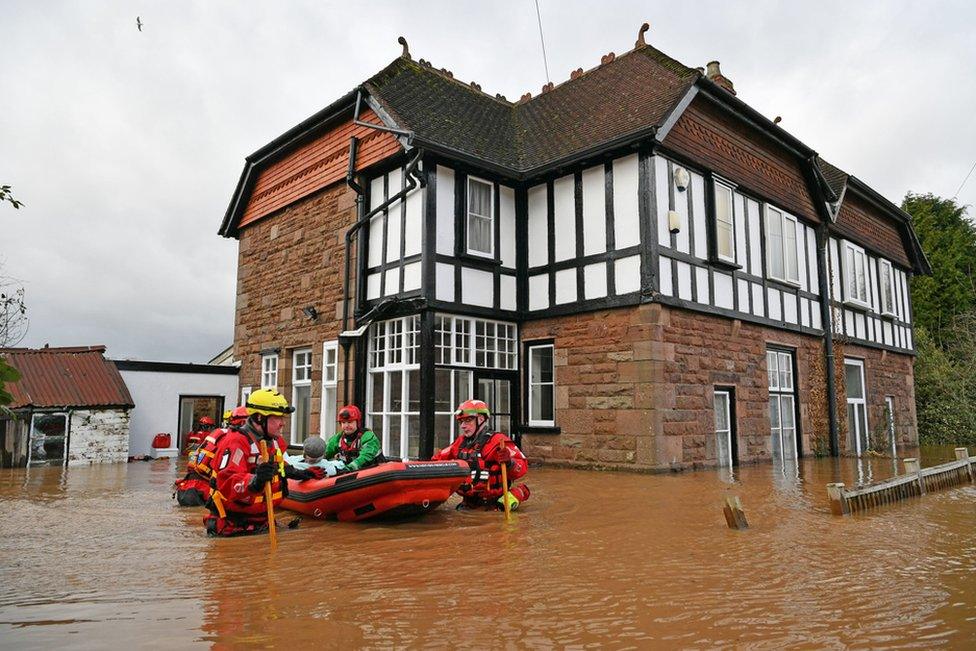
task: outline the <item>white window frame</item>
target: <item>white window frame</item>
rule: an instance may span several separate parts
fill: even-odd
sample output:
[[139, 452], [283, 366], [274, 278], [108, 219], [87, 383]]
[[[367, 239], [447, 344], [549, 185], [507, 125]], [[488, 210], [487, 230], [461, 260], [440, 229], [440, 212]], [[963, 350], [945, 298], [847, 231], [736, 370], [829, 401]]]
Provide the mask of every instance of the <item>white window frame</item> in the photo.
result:
[[[311, 434], [311, 379], [313, 364], [312, 348], [302, 348], [293, 350], [292, 357], [292, 394], [291, 405], [296, 408], [291, 414], [290, 437], [292, 445], [301, 445], [305, 439], [296, 440], [297, 430], [298, 408], [297, 389], [301, 387], [309, 387], [309, 398], [308, 431], [306, 436]], [[307, 363], [303, 358], [300, 365], [300, 357], [305, 358], [307, 355]]]
[[[713, 230], [715, 241], [715, 255], [718, 260], [732, 264], [736, 264], [736, 244], [734, 187], [715, 179], [713, 183], [713, 208], [714, 216]], [[728, 194], [728, 222], [729, 226], [728, 239], [728, 245], [731, 253], [727, 256], [721, 253], [721, 246], [719, 226], [720, 217], [718, 208], [719, 204], [717, 197], [720, 191]]]
[[[556, 373], [555, 368], [554, 343], [546, 343], [544, 344], [528, 344], [526, 353], [528, 359], [527, 394], [527, 405], [528, 425], [531, 427], [551, 427], [555, 426], [555, 401]], [[552, 419], [532, 419], [533, 409], [532, 390], [534, 386], [550, 386], [552, 393]], [[548, 348], [552, 351], [552, 381], [533, 383], [533, 350]]]
[[[716, 457], [719, 467], [733, 468], [733, 457], [732, 436], [734, 428], [732, 421], [732, 411], [731, 407], [732, 399], [732, 392], [728, 389], [723, 389], [715, 388], [713, 398], [713, 405], [715, 412]], [[723, 430], [719, 428], [719, 407], [718, 403], [721, 397], [724, 399], [724, 412], [726, 426]], [[726, 454], [721, 458], [718, 456], [718, 450], [721, 446], [720, 439], [725, 441]]]
[[[767, 277], [791, 285], [799, 286], [798, 235], [799, 222], [797, 218], [780, 209], [765, 203], [765, 218], [764, 222], [766, 242]], [[770, 242], [770, 225], [775, 219], [780, 224], [781, 251], [775, 252]], [[793, 235], [793, 266], [788, 265], [787, 258], [787, 228], [791, 228]], [[778, 260], [782, 265], [784, 272], [782, 278], [773, 273], [773, 263], [774, 259]]]
[[243, 406], [247, 404], [249, 397], [253, 391], [252, 386], [241, 387], [241, 400], [239, 404]]
[[846, 383], [846, 373], [848, 364], [859, 368], [859, 375], [861, 383], [861, 398], [851, 398], [848, 390], [845, 391], [846, 395], [846, 403], [849, 407], [853, 406], [854, 409], [855, 421], [859, 428], [861, 421], [857, 418], [858, 414], [858, 407], [863, 413], [864, 439], [865, 447], [862, 449], [860, 432], [856, 428], [854, 432], [849, 433], [853, 439], [857, 456], [860, 457], [871, 447], [870, 436], [870, 430], [866, 405], [867, 399], [867, 391], [864, 361], [860, 359], [850, 358], [844, 358], [845, 374], [845, 385]]
[[278, 353], [262, 355], [261, 388], [268, 389], [277, 390], [278, 362]]
[[[868, 295], [870, 291], [868, 279], [868, 255], [863, 248], [852, 242], [845, 240], [841, 249], [842, 260], [841, 265], [844, 271], [844, 302], [853, 305], [866, 308], [872, 307], [868, 300]], [[864, 293], [860, 294], [857, 290], [858, 282], [858, 261], [860, 261], [860, 268], [861, 278], [864, 283]], [[853, 261], [848, 263], [848, 252]]]
[[[494, 238], [495, 227], [494, 184], [487, 180], [472, 176], [468, 176], [467, 181], [465, 201], [465, 250], [468, 254], [491, 258], [495, 257]], [[477, 250], [471, 247], [471, 220], [472, 216], [478, 219], [487, 219], [489, 226], [489, 244], [488, 251]], [[472, 183], [478, 183], [488, 186], [489, 198], [489, 215], [482, 215], [471, 212], [471, 191]]]
[[[320, 434], [324, 437], [331, 435], [337, 427], [337, 408], [338, 362], [338, 340], [323, 342], [322, 381], [320, 420]], [[329, 362], [331, 352], [333, 361]]]
[[[768, 390], [770, 401], [770, 437], [779, 437], [780, 462], [795, 462], [799, 456], [797, 446], [798, 420], [796, 380], [794, 372], [794, 353], [770, 347], [766, 352], [767, 358], [767, 368]], [[788, 441], [784, 439], [783, 426], [783, 413], [789, 413], [792, 420], [792, 433]], [[772, 407], [773, 398], [776, 398], [777, 410], [775, 427], [773, 418]], [[788, 412], [783, 408], [784, 400], [788, 397], [791, 408]], [[787, 455], [787, 444], [792, 451], [792, 455]]]
[[[415, 416], [418, 426], [416, 436], [419, 451], [419, 398], [416, 410], [410, 410], [410, 375], [414, 371], [419, 388], [419, 372], [420, 366], [419, 347], [420, 315], [413, 315], [372, 324], [369, 340], [365, 418], [368, 427], [374, 427], [374, 420], [379, 418], [383, 453], [390, 457], [410, 458], [410, 419]], [[391, 376], [400, 374], [400, 411], [392, 411]], [[381, 411], [373, 411], [375, 380], [378, 375], [383, 375], [383, 391]], [[400, 425], [399, 431], [400, 443], [398, 450], [390, 450], [390, 421], [398, 418]]]
[[[893, 266], [891, 262], [885, 259], [879, 259], [878, 278], [879, 307], [882, 315], [896, 317], [895, 302], [896, 292]], [[884, 283], [883, 278], [884, 274], [883, 269], [887, 269], [888, 277], [888, 282]], [[887, 301], [885, 295], [885, 286], [887, 285], [888, 296]]]
[[518, 328], [516, 324], [502, 321], [437, 314], [435, 318], [435, 364], [445, 366], [459, 366], [505, 370], [518, 370]]

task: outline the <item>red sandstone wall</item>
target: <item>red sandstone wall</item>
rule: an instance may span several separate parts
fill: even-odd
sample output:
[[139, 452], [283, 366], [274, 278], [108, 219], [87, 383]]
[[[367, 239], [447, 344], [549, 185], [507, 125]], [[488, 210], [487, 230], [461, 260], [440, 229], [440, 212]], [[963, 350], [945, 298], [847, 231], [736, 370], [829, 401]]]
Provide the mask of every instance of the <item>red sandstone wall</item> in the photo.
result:
[[[240, 234], [234, 347], [236, 359], [241, 360], [240, 385], [258, 388], [260, 384], [261, 349], [279, 348], [278, 388], [291, 400], [291, 353], [296, 348], [312, 347], [313, 359], [311, 432], [318, 432], [321, 402], [322, 342], [336, 339], [341, 329], [341, 309], [344, 266], [344, 233], [355, 221], [355, 194], [343, 184], [335, 185], [288, 207], [270, 219], [260, 221], [243, 229]], [[302, 314], [302, 309], [313, 305], [320, 314], [314, 324]], [[353, 275], [350, 290], [355, 291], [355, 279]], [[340, 347], [339, 374], [342, 368]], [[357, 266], [353, 257], [353, 274]]]
[[[715, 464], [713, 390], [714, 385], [735, 386], [740, 462], [770, 459], [766, 348], [770, 343], [796, 349], [802, 453], [811, 454], [818, 436], [824, 446], [827, 433], [822, 344], [820, 339], [728, 319], [652, 304], [525, 323], [522, 329], [523, 340], [555, 338], [556, 380], [556, 420], [562, 434], [525, 434], [523, 442], [530, 457], [571, 464], [618, 466], [649, 469]], [[911, 391], [911, 358], [905, 356], [866, 350], [870, 419], [880, 418], [884, 395], [896, 392], [896, 420], [905, 424], [905, 442], [916, 440], [914, 402], [904, 391]], [[841, 392], [838, 415], [844, 419], [845, 403]]]

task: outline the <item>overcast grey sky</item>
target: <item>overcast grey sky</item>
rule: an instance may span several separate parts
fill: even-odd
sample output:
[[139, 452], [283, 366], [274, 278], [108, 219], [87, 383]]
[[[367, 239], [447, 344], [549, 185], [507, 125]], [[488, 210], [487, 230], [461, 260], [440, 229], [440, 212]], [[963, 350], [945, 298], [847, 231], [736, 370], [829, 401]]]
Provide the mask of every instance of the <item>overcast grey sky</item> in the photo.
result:
[[[216, 234], [247, 154], [344, 94], [400, 54], [397, 35], [407, 37], [412, 55], [453, 71], [456, 77], [515, 99], [528, 90], [537, 95], [545, 80], [534, 0], [479, 2], [257, 2], [227, 1], [39, 2], [35, 0], [0, 0], [0, 184], [10, 184], [25, 207], [18, 211], [0, 204], [0, 253], [5, 273], [25, 283], [31, 324], [24, 346], [107, 344], [109, 357], [202, 362], [232, 343], [237, 244]], [[897, 204], [908, 190], [952, 196], [976, 159], [975, 2], [560, 2], [540, 0], [551, 78], [558, 84], [576, 67], [593, 68], [604, 54], [632, 49], [641, 22], [650, 22], [648, 42], [691, 67], [718, 58], [741, 98], [768, 116], [782, 115], [784, 127], [836, 165], [861, 178]], [[964, 204], [976, 204], [976, 173], [957, 197]]]

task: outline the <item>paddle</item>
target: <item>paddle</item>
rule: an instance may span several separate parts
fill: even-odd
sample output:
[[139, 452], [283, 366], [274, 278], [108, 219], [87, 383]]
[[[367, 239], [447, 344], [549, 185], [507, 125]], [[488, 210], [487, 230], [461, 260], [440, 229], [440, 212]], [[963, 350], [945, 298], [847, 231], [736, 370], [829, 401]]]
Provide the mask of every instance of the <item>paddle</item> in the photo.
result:
[[[510, 520], [510, 503], [508, 493], [507, 462], [501, 462], [501, 475], [503, 492], [502, 496], [506, 521]], [[506, 448], [504, 441], [500, 444], [500, 448], [503, 452]]]
[[[269, 481], [264, 484], [264, 497], [266, 503], [269, 533], [272, 549], [275, 549], [277, 544], [273, 502], [272, 487], [271, 482]], [[262, 438], [259, 442], [260, 460], [263, 464], [269, 460], [268, 450], [266, 441]]]

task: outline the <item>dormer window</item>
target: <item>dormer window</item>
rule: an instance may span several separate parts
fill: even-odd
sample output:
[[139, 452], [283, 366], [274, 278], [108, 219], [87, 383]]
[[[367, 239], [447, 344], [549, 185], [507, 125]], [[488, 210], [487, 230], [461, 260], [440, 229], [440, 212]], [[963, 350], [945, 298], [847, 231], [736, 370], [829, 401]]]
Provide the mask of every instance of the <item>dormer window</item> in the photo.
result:
[[493, 184], [473, 177], [468, 177], [467, 190], [467, 211], [466, 222], [467, 244], [467, 253], [487, 257], [494, 257], [493, 198]]

